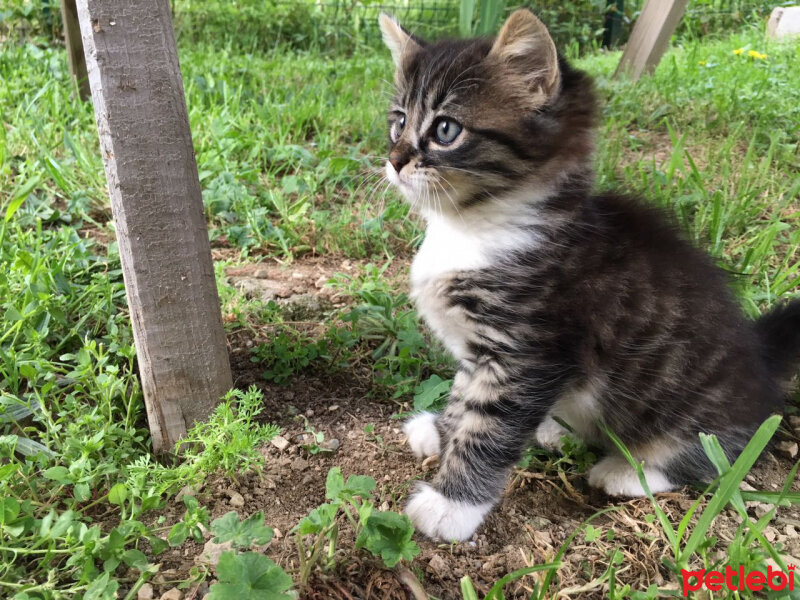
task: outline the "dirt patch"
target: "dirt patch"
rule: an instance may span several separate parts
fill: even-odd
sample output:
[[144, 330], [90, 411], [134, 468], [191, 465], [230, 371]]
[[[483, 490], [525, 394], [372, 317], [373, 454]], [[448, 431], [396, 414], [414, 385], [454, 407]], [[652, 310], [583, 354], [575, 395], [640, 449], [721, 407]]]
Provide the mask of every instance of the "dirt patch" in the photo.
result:
[[[400, 421], [393, 418], [404, 406], [372, 400], [363, 379], [349, 372], [329, 377], [303, 376], [284, 386], [264, 385], [250, 362], [233, 361], [239, 386], [255, 384], [263, 389], [270, 419], [284, 427], [283, 437], [292, 442], [305, 432], [305, 419], [328, 440], [338, 440], [338, 450], [310, 455], [295, 442], [282, 451], [271, 444], [262, 449], [266, 463], [262, 474], [248, 473], [235, 480], [218, 477], [209, 480], [200, 491], [200, 499], [215, 518], [236, 509], [242, 517], [263, 509], [266, 522], [276, 529], [276, 536], [265, 552], [290, 573], [298, 571], [297, 548], [290, 530], [314, 508], [325, 501], [325, 478], [330, 467], [339, 466], [344, 474], [367, 474], [377, 479], [376, 504], [383, 510], [401, 510], [412, 481], [428, 478], [435, 472], [414, 459], [404, 442]], [[595, 582], [613, 560], [618, 562], [618, 583], [642, 590], [653, 582], [662, 588], [678, 585], [660, 561], [671, 553], [647, 499], [616, 503], [589, 489], [580, 475], [568, 480], [521, 470], [514, 475], [500, 504], [470, 541], [453, 545], [435, 543], [416, 537], [422, 551], [410, 566], [428, 593], [443, 600], [460, 599], [459, 579], [468, 574], [479, 592], [485, 594], [497, 579], [520, 568], [551, 561], [559, 548], [583, 521], [606, 507], [616, 509], [595, 519], [592, 537], [580, 532], [566, 552], [560, 574], [561, 597], [603, 598], [605, 587]], [[413, 598], [397, 577], [372, 559], [353, 554], [353, 532], [343, 531], [339, 539], [336, 572], [316, 574], [306, 591], [306, 598]], [[786, 554], [800, 557], [799, 509], [782, 509], [764, 534], [783, 544]], [[748, 479], [756, 489], [778, 490], [792, 464], [769, 453]], [[162, 568], [172, 575], [186, 576], [203, 547], [191, 542], [160, 557]], [[696, 496], [695, 492], [660, 494], [659, 503], [676, 523], [687, 511]], [[722, 540], [730, 540], [739, 524], [738, 517], [731, 510], [719, 516], [713, 532]], [[509, 586], [507, 598], [528, 598], [538, 577], [530, 575]], [[242, 507], [231, 503], [238, 493], [245, 500]], [[178, 504], [171, 516], [177, 520], [183, 509]], [[753, 505], [753, 516], [761, 516], [762, 507]], [[369, 434], [363, 428], [375, 425]]]
[[[232, 369], [237, 387], [257, 386], [264, 392], [266, 418], [280, 425], [289, 446], [281, 449], [270, 443], [260, 450], [265, 459], [262, 473], [247, 473], [235, 478], [211, 477], [199, 491], [200, 502], [210, 510], [212, 520], [234, 509], [243, 517], [260, 510], [277, 535], [264, 551], [290, 574], [299, 572], [298, 551], [291, 529], [313, 509], [325, 501], [325, 480], [330, 467], [339, 466], [346, 477], [352, 474], [370, 475], [377, 481], [376, 504], [382, 510], [401, 510], [414, 480], [431, 478], [436, 466], [425, 466], [408, 451], [397, 414], [409, 411], [407, 403], [380, 401], [371, 394], [369, 366], [360, 366], [330, 375], [308, 372], [281, 386], [263, 381], [260, 366], [250, 361], [252, 341], [244, 331], [230, 335]], [[661, 561], [672, 556], [669, 544], [646, 498], [617, 503], [589, 488], [583, 475], [519, 470], [511, 477], [503, 499], [472, 539], [460, 544], [437, 544], [416, 536], [421, 551], [409, 567], [427, 593], [442, 600], [461, 599], [459, 580], [468, 574], [480, 595], [486, 594], [497, 579], [520, 568], [553, 561], [561, 545], [569, 542], [557, 580], [558, 598], [604, 598], [608, 587], [601, 578], [611, 563], [616, 565], [617, 584], [643, 590], [653, 583], [664, 589], [677, 589], [677, 582]], [[378, 561], [354, 550], [354, 533], [343, 527], [338, 540], [334, 572], [316, 572], [301, 597], [309, 599], [414, 599], [398, 571], [387, 571]], [[341, 261], [314, 259], [290, 266], [256, 265], [227, 270], [230, 278], [269, 280], [285, 299], [329, 292], [321, 285], [336, 272], [356, 272]], [[174, 585], [168, 582], [187, 579], [204, 547], [191, 541], [160, 556], [161, 571], [154, 584], [162, 592]], [[768, 540], [781, 545], [786, 555], [800, 558], [800, 507], [782, 508], [764, 533]], [[768, 452], [747, 480], [754, 489], [779, 490], [792, 465], [789, 456]], [[698, 492], [690, 490], [658, 495], [660, 505], [675, 524], [688, 512]], [[741, 519], [730, 509], [718, 517], [712, 531], [724, 547], [733, 538]], [[506, 587], [506, 598], [528, 598], [543, 575], [531, 573]], [[298, 443], [308, 426], [324, 434], [326, 444], [335, 451], [311, 454]], [[163, 512], [168, 524], [178, 520], [185, 508], [175, 500]], [[569, 539], [585, 520], [605, 509], [611, 509], [592, 520], [592, 527]], [[749, 509], [753, 517], [763, 516], [767, 505], [752, 504]], [[783, 432], [784, 438], [797, 441], [800, 424], [795, 432], [790, 424]], [[399, 263], [388, 276], [402, 278], [407, 264]], [[332, 304], [344, 303], [347, 298], [327, 297]], [[205, 588], [196, 588], [194, 597], [201, 597]]]

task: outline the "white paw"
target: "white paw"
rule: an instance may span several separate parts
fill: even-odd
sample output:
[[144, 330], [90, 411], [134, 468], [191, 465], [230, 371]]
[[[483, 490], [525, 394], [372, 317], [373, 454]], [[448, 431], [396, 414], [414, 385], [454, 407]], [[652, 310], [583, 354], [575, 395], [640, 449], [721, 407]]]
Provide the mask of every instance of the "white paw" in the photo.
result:
[[[639, 497], [646, 495], [636, 471], [623, 456], [609, 456], [602, 459], [590, 469], [588, 481], [591, 486], [601, 489], [611, 496]], [[659, 468], [645, 466], [643, 470], [648, 486], [653, 494], [672, 490], [675, 486], [667, 478]]]
[[562, 448], [562, 444], [561, 437], [565, 435], [569, 435], [568, 431], [551, 417], [547, 416], [539, 425], [536, 430], [535, 435], [536, 443], [543, 448], [552, 451], [561, 452]]
[[448, 499], [428, 484], [420, 484], [406, 506], [405, 511], [412, 521], [416, 529], [432, 539], [448, 542], [453, 540], [462, 541], [469, 539], [483, 521], [484, 517], [492, 507], [492, 503], [474, 504]]
[[438, 431], [435, 425], [437, 417], [436, 413], [426, 412], [422, 412], [412, 417], [404, 424], [403, 429], [408, 438], [408, 443], [413, 453], [419, 458], [436, 455], [440, 454], [440, 439]]

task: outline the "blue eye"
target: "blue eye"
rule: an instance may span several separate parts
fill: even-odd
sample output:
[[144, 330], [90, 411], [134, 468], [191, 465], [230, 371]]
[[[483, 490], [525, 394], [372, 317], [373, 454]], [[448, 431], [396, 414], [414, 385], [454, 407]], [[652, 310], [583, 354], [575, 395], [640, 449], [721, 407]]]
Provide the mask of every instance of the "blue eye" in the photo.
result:
[[435, 135], [436, 139], [440, 144], [447, 145], [453, 142], [458, 137], [462, 130], [462, 126], [453, 119], [443, 118], [438, 121], [435, 127]]
[[404, 129], [406, 122], [406, 115], [401, 113], [396, 119], [392, 125], [390, 131], [390, 136], [393, 142], [395, 142], [399, 139], [401, 134]]

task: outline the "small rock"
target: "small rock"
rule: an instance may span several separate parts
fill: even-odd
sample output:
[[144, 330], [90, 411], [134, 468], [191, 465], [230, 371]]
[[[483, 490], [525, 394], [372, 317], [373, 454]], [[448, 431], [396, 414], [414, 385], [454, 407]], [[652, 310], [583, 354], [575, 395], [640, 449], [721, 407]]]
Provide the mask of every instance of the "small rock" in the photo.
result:
[[274, 536], [275, 539], [281, 539], [283, 536], [282, 532], [277, 528], [273, 528]]
[[798, 452], [798, 445], [796, 442], [786, 441], [781, 441], [775, 445], [775, 449], [777, 453], [789, 459], [793, 459], [797, 456]]
[[384, 501], [380, 506], [380, 510], [384, 512], [390, 511], [391, 507], [388, 501]]
[[196, 496], [199, 490], [191, 485], [186, 485], [177, 493], [175, 497], [176, 501], [180, 501], [185, 496]]
[[428, 567], [435, 575], [442, 575], [448, 571], [448, 567], [446, 562], [440, 555], [436, 554], [429, 560]]
[[309, 408], [308, 410], [307, 408], [305, 415], [308, 417], [313, 417], [315, 413], [314, 414], [314, 410]]
[[544, 546], [552, 546], [553, 542], [552, 538], [549, 532], [543, 531], [534, 531], [533, 533], [534, 541], [538, 544]]
[[307, 473], [302, 479], [301, 481], [301, 485], [308, 485], [314, 482], [314, 477], [311, 473]]
[[290, 444], [288, 440], [282, 436], [278, 435], [273, 438], [270, 442], [275, 447], [280, 451], [284, 451]]
[[141, 587], [137, 593], [137, 600], [151, 600], [154, 596], [154, 591], [152, 585], [148, 583], [144, 583]]
[[232, 542], [229, 541], [219, 544], [210, 540], [205, 543], [202, 553], [194, 558], [194, 562], [198, 565], [207, 565], [215, 568], [219, 561], [221, 554], [232, 549]]
[[762, 532], [765, 538], [770, 542], [774, 542], [777, 536], [777, 531], [772, 527], [766, 527]]
[[765, 503], [756, 503], [756, 506], [754, 508], [755, 515], [760, 519], [771, 510], [772, 510], [773, 506]]
[[328, 409], [329, 411], [334, 412], [340, 409], [339, 405], [334, 404], [334, 405], [329, 406]]
[[161, 595], [160, 600], [183, 600], [184, 595], [182, 591], [177, 588], [173, 588]]
[[432, 468], [438, 465], [440, 460], [439, 455], [433, 455], [429, 456], [423, 460], [422, 465], [423, 468]]
[[309, 468], [309, 463], [305, 460], [301, 458], [297, 458], [291, 462], [290, 468], [295, 471], [303, 471]]
[[320, 447], [326, 450], [333, 452], [337, 451], [340, 447], [340, 442], [337, 438], [332, 438], [323, 441], [320, 445]]
[[767, 25], [767, 36], [777, 39], [787, 39], [793, 37], [800, 36], [800, 6], [789, 6], [785, 7], [777, 7], [773, 9]]
[[800, 416], [791, 416], [787, 419], [790, 425], [796, 434], [800, 435]]
[[229, 504], [236, 508], [243, 507], [245, 503], [244, 497], [238, 492], [234, 492], [230, 494]]

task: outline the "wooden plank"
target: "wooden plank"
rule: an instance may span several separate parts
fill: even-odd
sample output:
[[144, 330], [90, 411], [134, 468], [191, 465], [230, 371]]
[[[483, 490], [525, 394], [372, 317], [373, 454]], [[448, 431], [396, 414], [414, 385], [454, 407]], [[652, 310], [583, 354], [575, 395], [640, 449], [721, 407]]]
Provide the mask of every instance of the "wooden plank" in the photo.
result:
[[71, 74], [77, 85], [80, 98], [85, 101], [89, 99], [91, 95], [87, 74], [87, 70], [77, 13], [76, 0], [61, 0], [61, 12], [69, 67]]
[[150, 429], [156, 451], [168, 451], [194, 421], [205, 418], [232, 384], [204, 211], [168, 0], [78, 0], [77, 4], [89, 78], [114, 219]]
[[623, 73], [635, 81], [645, 72], [652, 72], [658, 64], [668, 46], [669, 41], [686, 9], [689, 0], [647, 0], [637, 20], [615, 74], [616, 77]]

